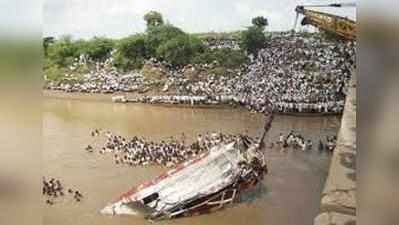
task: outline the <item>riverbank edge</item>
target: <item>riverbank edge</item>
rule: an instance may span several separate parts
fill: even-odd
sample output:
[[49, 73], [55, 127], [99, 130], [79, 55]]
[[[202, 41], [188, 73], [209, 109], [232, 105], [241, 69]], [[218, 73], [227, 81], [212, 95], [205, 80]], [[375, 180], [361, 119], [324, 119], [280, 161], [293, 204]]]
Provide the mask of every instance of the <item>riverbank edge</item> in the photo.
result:
[[356, 73], [352, 77], [349, 95], [347, 97], [343, 114], [337, 142], [337, 146], [332, 157], [329, 172], [321, 198], [321, 211], [314, 221], [314, 225], [329, 225], [333, 224], [338, 225], [352, 225], [356, 224], [356, 192], [357, 188], [356, 181], [356, 157], [357, 153], [356, 136], [356, 86], [357, 84]]
[[59, 99], [70, 100], [83, 101], [106, 102], [114, 104], [135, 104], [148, 105], [164, 107], [170, 107], [193, 108], [207, 108], [216, 109], [221, 108], [219, 109], [226, 108], [236, 108], [239, 106], [229, 105], [201, 105], [179, 104], [158, 104], [136, 103], [114, 103], [112, 100], [113, 97], [122, 96], [129, 98], [135, 98], [145, 96], [158, 96], [159, 93], [151, 93], [147, 92], [146, 94], [128, 93], [125, 92], [108, 94], [98, 93], [90, 93], [70, 92], [70, 93], [62, 91], [47, 90], [43, 90], [42, 93], [44, 98], [53, 99]]
[[[157, 96], [160, 94], [155, 92], [147, 92], [146, 94], [130, 93], [124, 93], [126, 92], [108, 94], [98, 93], [91, 93], [69, 92], [50, 90], [42, 90], [42, 95], [44, 98], [55, 99], [75, 100], [84, 101], [112, 102], [112, 98], [118, 96], [123, 96], [128, 99], [131, 98], [135, 98], [145, 96]], [[201, 105], [179, 104], [150, 104], [154, 106], [169, 107], [196, 108], [210, 108], [214, 109], [223, 108], [237, 108], [240, 106], [232, 105]], [[282, 113], [284, 112], [279, 112], [275, 114], [293, 116], [309, 117], [330, 116], [340, 116], [340, 113], [306, 113], [290, 112]], [[123, 103], [126, 104], [146, 104], [144, 103]], [[120, 103], [114, 103], [117, 104], [122, 104]]]

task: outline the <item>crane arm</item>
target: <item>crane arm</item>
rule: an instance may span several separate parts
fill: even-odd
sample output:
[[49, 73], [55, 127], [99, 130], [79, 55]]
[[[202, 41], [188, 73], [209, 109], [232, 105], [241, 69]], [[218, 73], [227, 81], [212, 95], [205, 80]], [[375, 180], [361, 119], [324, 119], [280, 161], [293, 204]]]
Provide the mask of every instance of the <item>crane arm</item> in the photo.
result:
[[[305, 16], [301, 23], [303, 25], [307, 25], [309, 24], [319, 28], [320, 29], [325, 31], [334, 33], [343, 38], [349, 40], [356, 40], [356, 24], [354, 21], [344, 17], [338, 16], [331, 14], [307, 9], [303, 6], [296, 6], [296, 12]], [[333, 6], [336, 7], [342, 7], [340, 6]]]

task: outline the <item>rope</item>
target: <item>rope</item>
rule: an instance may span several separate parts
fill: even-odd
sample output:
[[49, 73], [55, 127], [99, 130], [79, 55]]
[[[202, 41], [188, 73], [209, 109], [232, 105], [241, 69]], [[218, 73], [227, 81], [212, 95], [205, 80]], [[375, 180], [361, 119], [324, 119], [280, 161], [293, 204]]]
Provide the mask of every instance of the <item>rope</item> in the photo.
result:
[[334, 4], [320, 5], [303, 5], [303, 7], [356, 7], [356, 3], [332, 3]]
[[294, 31], [295, 34], [298, 19], [299, 17], [299, 13], [296, 13], [296, 16], [293, 28], [292, 30]]

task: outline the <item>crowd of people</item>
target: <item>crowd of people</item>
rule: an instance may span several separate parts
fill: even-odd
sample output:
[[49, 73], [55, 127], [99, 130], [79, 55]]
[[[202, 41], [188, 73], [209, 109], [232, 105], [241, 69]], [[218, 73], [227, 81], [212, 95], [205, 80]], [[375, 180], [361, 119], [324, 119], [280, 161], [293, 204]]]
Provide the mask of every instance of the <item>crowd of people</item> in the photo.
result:
[[[175, 104], [198, 105], [236, 105], [245, 107], [251, 111], [260, 112], [265, 112], [267, 108], [267, 102], [263, 101], [263, 99], [259, 99], [247, 97], [240, 98], [235, 96], [227, 96], [223, 95], [219, 96], [199, 96], [177, 95], [161, 95], [157, 96], [141, 96], [127, 99], [121, 96], [116, 96], [114, 102], [135, 102], [153, 104]], [[303, 112], [312, 113], [330, 113], [332, 112], [337, 113], [344, 109], [343, 108], [345, 103], [343, 99], [337, 102], [332, 101], [320, 103], [296, 103], [276, 102], [272, 105], [275, 112], [280, 112], [287, 113], [294, 112], [305, 113]]]
[[211, 38], [207, 38], [204, 42], [205, 45], [211, 49], [221, 49], [225, 48], [232, 49], [240, 49], [239, 43], [237, 40], [231, 39], [227, 39]]
[[[149, 141], [144, 138], [136, 136], [129, 138], [114, 134], [109, 131], [104, 131], [100, 129], [96, 129], [91, 132], [91, 136], [96, 137], [101, 137], [105, 138], [105, 142], [97, 149], [90, 144], [84, 149], [91, 153], [97, 152], [100, 154], [113, 154], [114, 163], [118, 165], [139, 166], [146, 166], [155, 165], [169, 167], [173, 167], [206, 152], [210, 151], [212, 148], [221, 144], [227, 144], [238, 140], [239, 138], [244, 137], [252, 143], [259, 143], [259, 137], [251, 137], [245, 133], [236, 135], [219, 133], [219, 132], [200, 134], [190, 142], [183, 132], [180, 137], [170, 137], [164, 140], [157, 142], [153, 141]], [[318, 145], [310, 139], [306, 139], [303, 135], [292, 130], [287, 134], [280, 133], [277, 141], [271, 141], [268, 147], [271, 149], [277, 148], [281, 150], [286, 150], [290, 149], [308, 151], [316, 148], [320, 151], [325, 151], [332, 152], [335, 148], [337, 140], [337, 136], [326, 136], [325, 142], [320, 138]]]
[[[113, 154], [113, 157], [115, 164], [123, 164], [131, 166], [138, 166], [159, 165], [169, 167], [173, 167], [179, 164], [195, 157], [203, 153], [211, 150], [212, 148], [221, 144], [226, 144], [237, 140], [241, 135], [224, 134], [220, 133], [211, 133], [199, 134], [193, 142], [189, 143], [184, 133], [181, 134], [181, 137], [177, 138], [173, 136], [165, 140], [159, 142], [151, 141], [135, 136], [131, 138], [123, 137], [119, 135], [114, 135], [111, 131], [103, 132], [96, 130], [91, 133], [93, 137], [99, 136], [100, 133], [105, 135], [106, 140], [103, 146], [98, 151], [99, 154]], [[84, 149], [92, 154], [94, 151], [94, 146], [89, 145]], [[258, 141], [258, 138], [252, 138], [247, 135], [244, 136], [251, 141]]]
[[[80, 57], [76, 58], [68, 73], [66, 73], [62, 81], [50, 81], [46, 83], [45, 88], [51, 90], [56, 90], [68, 92], [95, 93], [102, 93], [109, 94], [117, 92], [130, 92], [137, 91], [141, 86], [145, 84], [143, 75], [138, 71], [133, 71], [126, 73], [122, 73], [114, 66], [112, 57], [107, 59], [103, 62], [95, 62], [85, 55], [81, 55]], [[88, 70], [88, 72], [84, 72], [84, 75], [80, 74], [82, 70]]]
[[[280, 132], [278, 140], [274, 143], [273, 141], [269, 147], [274, 148], [274, 146], [276, 146], [283, 150], [285, 150], [289, 148], [296, 149], [300, 149], [304, 151], [312, 150], [314, 145], [312, 141], [313, 140], [307, 139], [307, 140], [300, 134], [292, 130], [286, 135]], [[337, 140], [337, 136], [326, 136], [326, 139], [324, 143], [320, 138], [317, 148], [320, 151], [327, 151], [331, 152], [334, 151], [336, 144]]]
[[[140, 98], [143, 102], [160, 103], [164, 101], [175, 103], [186, 102], [192, 103], [196, 102], [200, 103], [204, 100], [195, 100], [199, 97], [209, 99], [211, 104], [223, 104], [223, 96], [227, 96], [232, 100], [237, 100], [243, 105], [261, 112], [269, 101], [272, 103], [274, 111], [282, 112], [337, 113], [342, 112], [351, 74], [355, 68], [355, 52], [356, 42], [342, 42], [327, 40], [318, 34], [302, 34], [280, 33], [272, 36], [264, 49], [260, 50], [257, 57], [250, 55], [250, 63], [225, 75], [210, 73], [195, 79], [186, 75], [186, 68], [176, 69], [165, 63], [153, 59], [146, 62], [162, 69], [165, 74], [162, 79], [164, 87], [160, 92], [168, 96], [180, 96], [180, 98], [172, 97], [163, 101], [164, 95]], [[137, 71], [126, 74], [119, 74], [117, 69], [112, 66], [112, 58], [102, 63], [96, 63], [95, 69], [84, 76], [83, 80], [72, 84], [68, 82], [49, 82], [46, 87], [53, 90], [76, 91], [95, 93], [100, 92], [106, 93], [123, 92], [130, 92], [142, 90], [149, 90], [148, 84], [141, 73]], [[204, 71], [213, 65], [190, 65], [192, 70]], [[88, 61], [82, 56], [77, 62], [83, 64]], [[75, 65], [72, 69], [79, 67]], [[187, 100], [186, 96], [192, 99]]]
[[55, 204], [55, 199], [64, 197], [67, 195], [65, 194], [71, 195], [76, 202], [80, 202], [83, 197], [83, 195], [77, 190], [73, 190], [69, 188], [66, 191], [66, 189], [59, 179], [43, 177], [42, 185], [42, 193], [46, 198], [46, 204], [51, 205]]
[[289, 131], [291, 132], [289, 134], [285, 136], [281, 133], [280, 132], [279, 139], [277, 142], [277, 145], [281, 148], [285, 149], [289, 147], [296, 149], [300, 149], [304, 151], [312, 149], [313, 145], [312, 141], [309, 139], [310, 140], [305, 140], [305, 139], [301, 134], [297, 134], [293, 131]]
[[273, 38], [268, 47], [260, 51], [258, 56], [249, 67], [249, 72], [243, 76], [243, 82], [237, 87], [241, 92], [253, 98], [260, 99], [268, 98], [279, 111], [287, 112], [296, 111], [338, 112], [342, 111], [344, 101], [352, 72], [355, 66], [355, 44], [351, 42], [343, 43], [334, 43], [313, 36], [304, 38], [300, 36], [295, 36], [289, 41], [283, 36], [278, 36]]

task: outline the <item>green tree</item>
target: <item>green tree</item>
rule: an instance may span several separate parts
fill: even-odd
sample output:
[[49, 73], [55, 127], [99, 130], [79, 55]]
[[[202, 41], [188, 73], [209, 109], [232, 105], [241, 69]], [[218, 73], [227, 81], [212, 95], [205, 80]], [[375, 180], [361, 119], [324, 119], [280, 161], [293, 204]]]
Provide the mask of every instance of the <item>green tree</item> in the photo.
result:
[[78, 57], [80, 53], [83, 42], [81, 41], [73, 41], [71, 37], [69, 36], [64, 36], [49, 46], [48, 47], [47, 53], [49, 58], [51, 59], [52, 63], [54, 63], [58, 66], [64, 68], [72, 64], [74, 58]]
[[184, 34], [182, 34], [171, 39], [159, 46], [156, 52], [157, 57], [162, 60], [165, 60], [170, 63], [174, 66], [183, 66], [189, 63], [193, 54], [193, 51], [189, 36]]
[[146, 44], [147, 54], [151, 56], [155, 56], [156, 52], [160, 45], [161, 45], [172, 39], [173, 39], [181, 35], [185, 35], [185, 33], [180, 29], [170, 24], [166, 24], [164, 25], [155, 27], [151, 27], [151, 28], [147, 30], [146, 40]]
[[191, 47], [193, 51], [193, 54], [201, 54], [205, 52], [206, 48], [202, 40], [196, 36], [194, 35], [190, 35], [190, 41]]
[[86, 43], [81, 52], [87, 55], [92, 59], [97, 61], [100, 60], [105, 60], [113, 49], [114, 45], [113, 41], [111, 39], [100, 37], [95, 37], [95, 38], [91, 40]]
[[262, 29], [264, 29], [267, 25], [268, 27], [268, 22], [267, 18], [263, 17], [264, 16], [259, 16], [257, 17], [256, 17], [252, 19], [252, 23], [253, 25]]
[[248, 29], [242, 32], [241, 41], [241, 48], [252, 54], [257, 55], [257, 53], [261, 48], [265, 47], [266, 42], [266, 38], [262, 28], [256, 26], [252, 26], [247, 28]]
[[145, 39], [145, 35], [136, 34], [138, 35], [133, 35], [123, 39], [118, 43], [116, 53], [113, 55], [114, 59], [114, 64], [119, 67], [125, 70], [141, 68], [147, 56], [146, 54]]
[[160, 26], [164, 24], [162, 14], [156, 11], [150, 11], [144, 15], [144, 20], [146, 21], [147, 27], [148, 28], [159, 26]]

